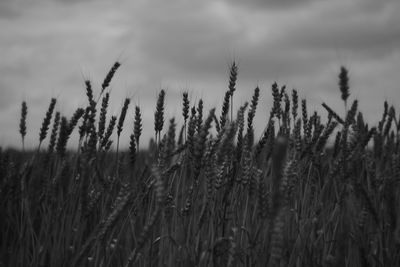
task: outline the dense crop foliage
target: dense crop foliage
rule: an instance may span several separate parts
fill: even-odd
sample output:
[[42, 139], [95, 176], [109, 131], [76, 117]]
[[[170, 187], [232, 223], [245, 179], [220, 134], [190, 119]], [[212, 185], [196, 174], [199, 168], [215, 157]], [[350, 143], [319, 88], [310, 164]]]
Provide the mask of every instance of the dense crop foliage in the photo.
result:
[[[205, 110], [203, 100], [193, 104], [185, 91], [182, 96], [182, 125], [178, 125], [175, 118], [165, 119], [165, 91], [161, 90], [155, 103], [154, 122], [154, 136], [147, 150], [139, 150], [143, 122], [140, 107], [132, 107], [127, 98], [118, 117], [107, 114], [110, 93], [108, 87], [120, 64], [116, 62], [102, 84], [99, 96], [95, 96], [90, 81], [85, 81], [88, 106], [77, 109], [70, 119], [57, 112], [57, 99], [51, 100], [38, 136], [38, 150], [33, 152], [0, 151], [0, 266], [400, 266], [400, 213], [399, 209], [400, 141], [400, 123], [394, 108], [385, 103], [382, 119], [377, 127], [370, 127], [364, 120], [356, 99], [350, 102], [348, 71], [343, 67], [340, 72], [338, 85], [347, 113], [342, 117], [323, 102], [326, 114], [308, 113], [306, 100], [299, 99], [297, 90], [289, 91], [275, 83], [271, 87], [273, 107], [265, 117], [265, 129], [261, 137], [256, 136], [254, 120], [261, 92], [257, 86], [251, 99], [234, 112], [233, 105], [238, 69], [235, 63], [231, 65], [227, 90], [220, 109]], [[27, 130], [28, 106], [23, 101], [19, 129], [23, 143]], [[79, 132], [79, 152], [68, 152], [68, 141], [73, 131]], [[119, 149], [119, 138], [122, 131], [129, 131], [130, 139], [129, 149]], [[116, 152], [109, 150], [116, 141]], [[112, 140], [113, 131], [118, 135], [116, 140]], [[127, 127], [127, 121], [135, 122]]]

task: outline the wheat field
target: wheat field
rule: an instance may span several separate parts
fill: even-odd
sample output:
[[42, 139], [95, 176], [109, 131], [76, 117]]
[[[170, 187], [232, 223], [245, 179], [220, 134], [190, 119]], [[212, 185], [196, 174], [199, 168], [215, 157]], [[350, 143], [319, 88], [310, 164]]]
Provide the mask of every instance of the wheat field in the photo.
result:
[[[271, 87], [273, 105], [270, 113], [264, 116], [265, 125], [253, 124], [261, 92], [257, 86], [252, 98], [237, 110], [233, 110], [238, 70], [235, 61], [230, 65], [227, 90], [220, 106], [206, 111], [202, 100], [193, 103], [186, 92], [182, 93], [181, 118], [165, 118], [165, 90], [160, 91], [154, 107], [154, 134], [149, 145], [141, 143], [143, 122], [141, 109], [126, 99], [118, 116], [108, 115], [111, 81], [121, 63], [115, 62], [98, 91], [93, 89], [89, 80], [85, 81], [87, 105], [77, 109], [70, 119], [57, 112], [57, 99], [51, 99], [39, 133], [37, 149], [31, 151], [25, 150], [24, 139], [28, 130], [29, 106], [24, 100], [18, 124], [22, 151], [0, 150], [0, 266], [294, 266], [400, 266], [400, 212], [399, 208], [400, 148], [400, 119], [394, 108], [385, 102], [382, 106], [382, 118], [377, 126], [368, 125], [358, 107], [358, 100], [351, 100], [348, 71], [343, 66], [338, 73], [338, 92], [343, 100], [344, 118], [330, 108], [329, 103], [323, 103], [324, 114], [309, 113], [306, 99], [299, 99], [298, 92], [274, 83]], [[120, 135], [124, 131], [130, 134], [129, 149], [119, 146]], [[78, 149], [70, 149], [68, 142], [74, 131], [79, 139]], [[260, 137], [255, 134], [255, 127], [265, 129]], [[128, 121], [135, 121], [132, 128]]]

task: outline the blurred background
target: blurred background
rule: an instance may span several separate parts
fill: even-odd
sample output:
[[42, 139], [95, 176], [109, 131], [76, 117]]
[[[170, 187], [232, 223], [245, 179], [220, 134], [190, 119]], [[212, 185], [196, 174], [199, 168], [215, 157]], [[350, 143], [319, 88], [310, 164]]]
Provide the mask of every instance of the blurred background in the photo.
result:
[[[77, 107], [86, 105], [84, 79], [90, 79], [97, 94], [105, 76], [116, 60], [122, 64], [111, 84], [111, 104], [109, 113], [118, 115], [125, 97], [132, 99], [120, 146], [126, 146], [133, 122], [134, 104], [141, 107], [144, 120], [143, 145], [154, 135], [153, 121], [156, 99], [160, 89], [167, 89], [166, 107], [167, 117], [174, 116], [181, 124], [181, 93], [187, 89], [193, 103], [203, 97], [206, 109], [216, 106], [219, 112], [228, 83], [228, 66], [235, 59], [239, 66], [238, 84], [234, 102], [236, 107], [250, 99], [257, 84], [261, 90], [261, 104], [256, 115], [258, 134], [264, 129], [271, 104], [271, 85], [275, 80], [281, 85], [298, 89], [300, 97], [308, 100], [310, 113], [315, 109], [326, 115], [320, 104], [325, 101], [340, 114], [345, 113], [336, 80], [341, 64], [349, 68], [351, 100], [360, 99], [360, 108], [369, 122], [374, 123], [381, 117], [384, 99], [399, 109], [400, 94], [400, 1], [396, 0], [274, 0], [270, 1], [208, 0], [196, 1], [174, 0], [113, 0], [0, 0], [0, 146], [21, 148], [18, 130], [21, 103], [24, 99], [28, 105], [26, 147], [37, 147], [40, 125], [52, 96], [58, 99], [56, 109], [69, 117]], [[77, 138], [72, 137], [70, 145], [77, 145]]]

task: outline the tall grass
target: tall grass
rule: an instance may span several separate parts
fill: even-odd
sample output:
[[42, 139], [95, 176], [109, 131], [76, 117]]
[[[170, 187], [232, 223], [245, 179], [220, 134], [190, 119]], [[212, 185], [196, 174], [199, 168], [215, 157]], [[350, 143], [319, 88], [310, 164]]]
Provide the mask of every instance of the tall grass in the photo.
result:
[[[299, 103], [297, 90], [290, 91], [274, 82], [271, 87], [273, 106], [263, 126], [253, 124], [262, 91], [257, 87], [251, 100], [239, 108], [235, 118], [233, 114], [233, 94], [236, 89], [237, 64], [231, 64], [229, 83], [218, 118], [216, 108], [203, 112], [204, 102], [190, 103], [187, 92], [183, 93], [182, 113], [184, 124], [179, 128], [175, 117], [169, 120], [168, 130], [164, 128], [165, 91], [161, 90], [156, 102], [154, 127], [155, 135], [147, 150], [139, 150], [142, 123], [140, 107], [135, 107], [134, 117], [128, 113], [129, 99], [125, 101], [119, 117], [112, 116], [107, 124], [107, 112], [110, 93], [106, 90], [120, 64], [116, 62], [106, 78], [96, 99], [90, 81], [86, 81], [87, 107], [79, 108], [70, 119], [56, 111], [47, 150], [40, 149], [49, 129], [56, 101], [52, 100], [41, 127], [38, 150], [31, 153], [0, 149], [0, 209], [1, 221], [0, 266], [400, 266], [400, 213], [399, 209], [400, 141], [400, 124], [394, 108], [385, 103], [382, 119], [377, 127], [371, 127], [364, 120], [356, 99], [342, 118], [326, 104], [322, 104], [328, 113], [310, 113], [305, 98]], [[338, 87], [345, 104], [349, 99], [349, 79], [346, 68], [341, 68]], [[76, 127], [80, 138], [79, 152], [67, 151], [68, 141]], [[26, 132], [27, 105], [23, 101], [19, 129], [23, 143]], [[119, 137], [123, 130], [130, 132], [130, 150], [119, 149]], [[117, 128], [117, 153], [110, 151], [112, 132]], [[135, 123], [131, 130], [123, 127], [126, 116]], [[255, 136], [254, 127], [266, 127], [261, 137]], [[103, 95], [100, 112], [97, 120], [97, 103]], [[176, 131], [181, 129], [178, 142]], [[299, 104], [302, 112], [298, 115]]]

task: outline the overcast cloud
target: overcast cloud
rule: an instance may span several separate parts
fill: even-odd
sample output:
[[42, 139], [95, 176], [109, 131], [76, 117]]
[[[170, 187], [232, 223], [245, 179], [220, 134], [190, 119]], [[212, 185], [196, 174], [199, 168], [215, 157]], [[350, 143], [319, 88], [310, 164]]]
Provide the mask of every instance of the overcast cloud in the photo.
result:
[[[143, 0], [139, 1], [127, 0], [112, 1], [100, 0], [0, 0], [0, 146], [20, 146], [18, 127], [21, 100], [26, 100], [29, 107], [27, 145], [36, 146], [41, 122], [51, 97], [58, 97], [57, 109], [69, 117], [76, 108], [85, 105], [84, 79], [88, 78], [92, 80], [97, 89], [114, 61], [119, 60], [122, 65], [111, 85], [111, 113], [118, 114], [125, 97], [132, 97], [132, 104], [140, 104], [145, 117], [144, 126], [144, 135], [153, 136], [153, 111], [159, 90], [164, 87], [167, 91], [167, 113], [181, 121], [180, 96], [183, 90], [189, 89], [193, 101], [203, 98], [209, 107], [220, 106], [224, 92], [227, 88], [228, 65], [235, 58], [239, 63], [239, 78], [235, 104], [239, 104], [248, 100], [257, 84], [262, 88], [262, 104], [256, 117], [259, 129], [264, 127], [263, 121], [271, 103], [270, 96], [270, 84], [275, 81], [299, 90], [301, 97], [307, 98], [311, 109], [320, 110], [320, 105], [323, 101], [340, 110], [342, 105], [337, 87], [337, 73], [341, 64], [349, 67], [351, 78], [351, 98], [359, 98], [362, 111], [373, 124], [381, 115], [383, 102], [386, 98], [390, 104], [400, 103], [400, 0], [338, 0], [334, 1], [318, 0], [229, 1]], [[132, 127], [132, 109], [125, 126]], [[122, 143], [127, 144], [127, 131]]]

